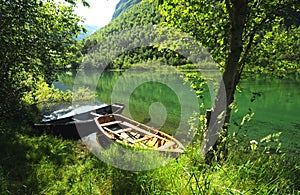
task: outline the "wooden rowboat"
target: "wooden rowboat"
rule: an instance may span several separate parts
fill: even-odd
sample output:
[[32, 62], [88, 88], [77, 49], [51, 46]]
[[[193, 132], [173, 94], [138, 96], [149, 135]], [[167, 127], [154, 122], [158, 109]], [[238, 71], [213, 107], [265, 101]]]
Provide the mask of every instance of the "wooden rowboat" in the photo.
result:
[[162, 152], [179, 153], [183, 153], [184, 147], [180, 142], [171, 136], [158, 130], [135, 121], [118, 114], [108, 114], [110, 115], [101, 116], [94, 119], [96, 124], [99, 128], [99, 132], [97, 135], [97, 140], [99, 144], [106, 148], [107, 140], [108, 139], [123, 145], [130, 146], [136, 148], [156, 150]]

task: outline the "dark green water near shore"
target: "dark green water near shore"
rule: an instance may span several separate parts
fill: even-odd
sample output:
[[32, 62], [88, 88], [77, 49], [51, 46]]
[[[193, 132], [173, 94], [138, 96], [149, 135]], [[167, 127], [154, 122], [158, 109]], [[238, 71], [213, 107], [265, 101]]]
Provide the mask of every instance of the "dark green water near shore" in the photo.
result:
[[[246, 144], [251, 140], [257, 140], [258, 142], [263, 138], [269, 135], [281, 132], [278, 140], [270, 139], [276, 145], [280, 143], [282, 150], [288, 150], [299, 155], [300, 151], [300, 75], [291, 75], [287, 78], [281, 79], [263, 75], [257, 75], [243, 80], [242, 80], [239, 87], [242, 91], [236, 93], [237, 108], [232, 113], [232, 119], [231, 132], [239, 132], [239, 136], [244, 138]], [[150, 112], [152, 108], [158, 109], [165, 117], [161, 126], [162, 130], [170, 134], [174, 133], [171, 129], [178, 127], [182, 101], [185, 100], [184, 95], [179, 92], [186, 93], [183, 88], [175, 91], [167, 85], [172, 81], [172, 73], [159, 74], [159, 80], [164, 81], [161, 83], [155, 81], [153, 73], [147, 75], [143, 74], [137, 76], [122, 78], [124, 73], [120, 72], [103, 72], [101, 77], [90, 75], [80, 82], [87, 83], [97, 82], [96, 92], [98, 101], [108, 104], [115, 100], [121, 101], [126, 100], [128, 104], [124, 114], [129, 113], [132, 118], [143, 123], [148, 122], [156, 116], [156, 120], [160, 121], [160, 117]], [[59, 76], [59, 83], [71, 88], [73, 88], [75, 74], [63, 74]], [[240, 129], [234, 123], [239, 124], [244, 116], [249, 112], [249, 108], [254, 113], [253, 118]], [[200, 105], [203, 101], [208, 109], [211, 105], [211, 103], [207, 87], [203, 98], [198, 101]], [[126, 94], [123, 98], [120, 94]], [[177, 77], [174, 81], [178, 82]], [[128, 78], [131, 82], [127, 83]], [[133, 89], [131, 85], [136, 86]], [[183, 85], [185, 89], [188, 87]]]

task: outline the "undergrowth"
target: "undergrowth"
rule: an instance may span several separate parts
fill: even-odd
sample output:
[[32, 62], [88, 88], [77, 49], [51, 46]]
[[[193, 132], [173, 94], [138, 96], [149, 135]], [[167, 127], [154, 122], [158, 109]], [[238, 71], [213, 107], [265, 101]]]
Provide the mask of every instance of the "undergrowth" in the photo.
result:
[[300, 194], [300, 188], [299, 178], [300, 172], [299, 157], [283, 153], [267, 153], [264, 147], [251, 147], [250, 143], [239, 144], [237, 141], [230, 145], [230, 152], [228, 158], [221, 164], [214, 162], [209, 165], [205, 164], [200, 155], [198, 150], [200, 143], [196, 141], [188, 149], [186, 153], [173, 160], [165, 166], [152, 170], [135, 172], [117, 169], [101, 161], [93, 155], [82, 145], [78, 142], [65, 140], [47, 135], [37, 136], [29, 131], [30, 127], [25, 127], [17, 129], [1, 122], [0, 127], [1, 164], [0, 169], [0, 194]]

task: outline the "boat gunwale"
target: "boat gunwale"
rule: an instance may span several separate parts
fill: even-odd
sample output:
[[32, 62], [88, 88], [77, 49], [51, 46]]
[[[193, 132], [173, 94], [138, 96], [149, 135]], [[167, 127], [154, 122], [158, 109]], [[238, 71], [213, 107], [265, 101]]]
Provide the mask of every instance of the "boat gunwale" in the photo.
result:
[[[167, 144], [163, 144], [162, 146], [155, 148], [153, 148], [153, 150], [163, 152], [170, 152], [183, 153], [184, 149], [184, 146], [175, 138], [163, 132], [146, 125], [138, 122], [119, 114], [113, 113], [114, 114], [102, 115], [104, 116], [95, 117], [94, 120], [96, 124], [101, 132], [103, 134], [111, 140], [112, 140], [111, 135], [107, 132], [108, 131], [103, 128], [109, 126], [104, 124], [108, 123], [112, 121], [100, 123], [98, 119], [105, 117], [113, 117], [113, 121], [117, 121], [118, 117], [122, 119], [120, 124], [126, 126], [127, 128], [131, 128], [131, 130], [127, 130], [126, 132], [131, 131], [137, 131], [144, 134], [145, 135], [143, 136], [148, 135], [152, 136], [146, 139], [150, 139], [154, 137], [157, 137], [158, 139], [170, 141], [168, 143], [172, 142], [172, 145], [169, 146], [165, 148], [163, 147]], [[127, 121], [130, 125], [140, 128], [143, 132], [139, 131], [138, 129], [134, 129], [130, 127], [123, 123]], [[123, 145], [129, 145], [120, 140], [116, 142], [118, 142]], [[178, 146], [174, 149], [167, 149], [176, 144]], [[122, 127], [121, 129], [115, 131], [122, 133], [124, 129]], [[133, 144], [138, 143], [138, 139], [134, 140], [133, 139]], [[129, 147], [133, 147], [135, 146], [131, 146]], [[147, 149], [151, 149], [150, 147]], [[104, 127], [101, 126], [104, 125]], [[144, 138], [140, 138], [141, 139], [145, 138], [143, 137]], [[114, 130], [109, 130], [112, 131]], [[119, 136], [121, 135], [116, 135]]]

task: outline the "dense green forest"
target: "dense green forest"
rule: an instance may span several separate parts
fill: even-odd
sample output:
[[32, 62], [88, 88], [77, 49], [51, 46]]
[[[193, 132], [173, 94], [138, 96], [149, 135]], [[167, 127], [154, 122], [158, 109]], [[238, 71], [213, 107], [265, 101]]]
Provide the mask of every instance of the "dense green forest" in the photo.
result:
[[128, 9], [140, 2], [142, 1], [140, 0], [121, 0], [116, 6], [115, 10], [113, 14], [112, 19], [113, 19], [117, 18], [120, 14], [124, 12]]
[[[299, 83], [300, 61], [300, 19], [299, 1], [295, 0], [249, 0], [229, 0], [221, 1], [199, 0], [156, 0], [152, 1], [120, 0], [111, 22], [83, 40], [79, 40], [82, 32], [87, 32], [73, 9], [80, 4], [89, 6], [88, 1], [67, 0], [58, 2], [54, 0], [0, 0], [0, 75], [1, 79], [0, 86], [0, 194], [299, 194], [300, 157], [298, 151], [280, 151], [279, 133], [273, 133], [259, 140], [245, 141], [245, 135], [239, 136], [229, 131], [235, 125], [239, 130], [247, 128], [247, 124], [255, 114], [250, 109], [242, 119], [232, 124], [230, 116], [234, 114], [238, 109], [235, 97], [237, 92], [244, 93], [239, 81], [263, 74], [265, 78], [283, 78], [293, 75]], [[202, 68], [218, 69], [222, 75], [224, 89], [220, 87], [211, 110], [195, 119], [200, 122], [195, 138], [182, 155], [164, 166], [149, 171], [133, 171], [121, 170], [103, 162], [91, 153], [81, 141], [67, 140], [51, 135], [38, 133], [32, 125], [40, 121], [42, 110], [60, 104], [71, 104], [74, 98], [89, 99], [94, 98], [95, 94], [84, 88], [75, 94], [79, 97], [72, 97], [72, 91], [61, 91], [51, 84], [57, 80], [59, 74], [81, 67], [101, 70], [102, 66], [109, 69], [117, 69], [126, 72], [126, 68], [137, 66], [143, 71], [142, 67], [154, 64], [175, 66], [181, 70], [185, 68], [196, 68], [200, 65], [193, 63], [196, 57]], [[195, 90], [198, 98], [202, 100], [206, 81], [198, 71], [183, 72], [185, 80]], [[186, 54], [191, 43], [196, 45], [199, 50]], [[253, 91], [250, 102], [263, 95], [258, 91]], [[176, 46], [163, 41], [170, 37], [176, 40]], [[156, 94], [163, 94], [164, 86], [153, 90]], [[294, 136], [298, 136], [299, 124], [294, 124], [295, 129]], [[205, 155], [200, 150], [200, 146], [204, 146]], [[146, 90], [151, 91], [151, 85], [146, 85]], [[216, 132], [212, 137], [206, 132]], [[175, 118], [175, 112], [168, 116]], [[113, 83], [103, 84], [112, 87]], [[206, 108], [201, 105], [200, 110]]]
[[[120, 38], [122, 35], [122, 39], [133, 40], [132, 37], [151, 37], [151, 33], [147, 29], [147, 25], [156, 25], [164, 21], [164, 20], [156, 6], [157, 2], [151, 3], [146, 1], [134, 5], [110, 22], [108, 25], [102, 28], [84, 40], [83, 43], [84, 47], [81, 53], [86, 54], [103, 41], [103, 39], [108, 37], [110, 35], [111, 42], [115, 43], [114, 42], [122, 44]], [[186, 64], [191, 63], [188, 59], [171, 50], [167, 49], [160, 49], [154, 46], [146, 46], [140, 47], [140, 42], [137, 41], [132, 43], [129, 47], [135, 48], [121, 54], [115, 59], [110, 63], [109, 68], [126, 68], [132, 64], [136, 64], [142, 62], [152, 61], [154, 60], [161, 63], [177, 66]], [[128, 34], [129, 37], [123, 37], [126, 35], [120, 34], [124, 31], [128, 30], [132, 30]], [[118, 45], [114, 45], [110, 48], [106, 49], [111, 50]], [[126, 7], [127, 4], [121, 4], [120, 3], [121, 7]], [[112, 33], [122, 32], [117, 36]], [[122, 48], [118, 48], [118, 50], [124, 50], [125, 44]], [[114, 53], [111, 51], [106, 51], [106, 53]], [[141, 28], [145, 27], [145, 29]], [[133, 28], [137, 28], [136, 30]], [[184, 44], [183, 42], [180, 44]]]

